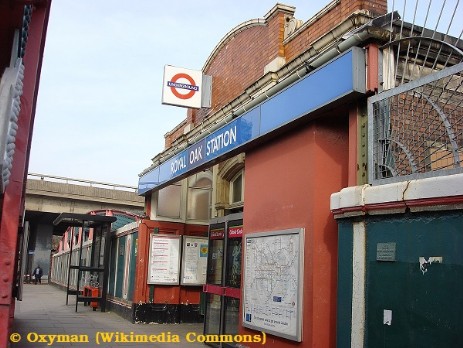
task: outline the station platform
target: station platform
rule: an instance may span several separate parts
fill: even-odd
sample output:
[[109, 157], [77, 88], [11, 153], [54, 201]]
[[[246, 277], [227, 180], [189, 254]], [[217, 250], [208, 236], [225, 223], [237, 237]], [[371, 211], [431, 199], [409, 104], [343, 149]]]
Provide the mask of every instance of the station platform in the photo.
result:
[[12, 332], [10, 336], [10, 348], [35, 347], [106, 347], [148, 347], [152, 348], [159, 347], [182, 347], [191, 348], [200, 347], [204, 348], [208, 346], [200, 342], [204, 324], [134, 324], [112, 312], [93, 311], [91, 306], [85, 306], [79, 302], [78, 311], [75, 313], [75, 296], [69, 296], [69, 304], [66, 305], [66, 292], [50, 284], [35, 285], [31, 284], [24, 284], [23, 301], [16, 301], [15, 317]]

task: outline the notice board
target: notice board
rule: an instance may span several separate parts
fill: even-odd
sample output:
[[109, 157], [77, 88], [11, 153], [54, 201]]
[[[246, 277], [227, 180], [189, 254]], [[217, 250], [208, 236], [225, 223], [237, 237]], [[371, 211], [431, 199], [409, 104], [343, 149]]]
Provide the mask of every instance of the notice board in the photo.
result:
[[187, 236], [183, 236], [183, 243], [182, 264], [181, 273], [181, 285], [202, 285], [206, 283], [207, 262], [208, 250], [208, 237]]
[[302, 301], [304, 228], [293, 229], [249, 234], [245, 236], [244, 257], [244, 279], [242, 308], [243, 318], [243, 326], [299, 342], [302, 340]]
[[179, 285], [180, 260], [180, 246], [181, 236], [162, 235], [156, 234], [151, 234], [150, 239], [148, 276], [147, 283], [150, 284], [173, 285]]

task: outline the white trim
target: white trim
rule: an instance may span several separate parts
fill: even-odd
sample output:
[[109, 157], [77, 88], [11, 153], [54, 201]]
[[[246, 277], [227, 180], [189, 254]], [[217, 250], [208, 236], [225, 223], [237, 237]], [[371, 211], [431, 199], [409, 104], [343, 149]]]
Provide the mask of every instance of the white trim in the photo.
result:
[[421, 199], [439, 198], [463, 196], [463, 174], [453, 174], [455, 175], [442, 176], [420, 179], [406, 181], [376, 186], [365, 185], [345, 188], [339, 192], [331, 194], [330, 209], [332, 210], [355, 207], [374, 204], [400, 202]]
[[140, 221], [136, 221], [129, 223], [119, 228], [115, 231], [115, 234], [116, 236], [125, 232], [137, 229], [140, 223]]
[[353, 264], [352, 295], [352, 313], [351, 336], [351, 348], [360, 348], [364, 346], [365, 320], [365, 274], [366, 246], [365, 223], [363, 222], [353, 223], [353, 256], [352, 260]]

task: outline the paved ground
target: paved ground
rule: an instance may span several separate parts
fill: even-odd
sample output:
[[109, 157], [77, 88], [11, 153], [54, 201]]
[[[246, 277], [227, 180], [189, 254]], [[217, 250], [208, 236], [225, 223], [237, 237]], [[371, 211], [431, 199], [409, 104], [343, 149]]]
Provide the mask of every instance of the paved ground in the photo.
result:
[[[209, 347], [201, 343], [195, 342], [189, 343], [186, 338], [194, 339], [198, 335], [202, 335], [203, 324], [134, 324], [111, 312], [94, 311], [90, 308], [80, 303], [76, 314], [75, 309], [75, 296], [69, 296], [69, 305], [65, 305], [66, 293], [50, 285], [40, 285], [24, 284], [23, 302], [17, 300], [13, 332], [9, 339], [16, 340], [20, 339], [18, 343], [11, 343], [11, 348], [34, 347], [43, 347], [47, 346], [54, 347], [131, 347], [173, 347], [180, 348]], [[137, 334], [139, 338], [148, 338], [152, 335], [159, 335], [151, 338], [161, 339], [165, 341], [149, 343], [131, 342]], [[179, 343], [173, 342], [178, 338]]]

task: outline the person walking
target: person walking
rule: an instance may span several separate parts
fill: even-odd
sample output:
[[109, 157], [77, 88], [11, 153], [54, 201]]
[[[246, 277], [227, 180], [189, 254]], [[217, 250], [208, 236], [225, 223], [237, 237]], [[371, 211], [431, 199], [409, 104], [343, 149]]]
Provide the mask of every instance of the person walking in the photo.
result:
[[43, 272], [40, 266], [38, 264], [37, 267], [33, 270], [34, 281], [36, 285], [37, 283], [41, 284], [41, 278], [43, 274]]

